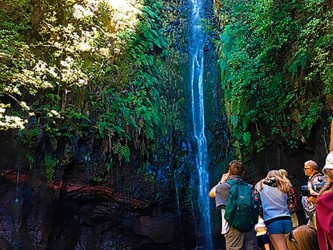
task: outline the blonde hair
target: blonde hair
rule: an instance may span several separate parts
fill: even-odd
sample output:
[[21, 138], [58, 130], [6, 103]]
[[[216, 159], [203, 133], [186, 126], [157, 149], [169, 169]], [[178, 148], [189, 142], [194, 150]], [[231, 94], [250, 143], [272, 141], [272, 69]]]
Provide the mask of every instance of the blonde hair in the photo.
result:
[[284, 179], [287, 179], [290, 180], [286, 177], [288, 177], [288, 172], [284, 169], [280, 169], [278, 170], [283, 180]]
[[288, 173], [287, 170], [283, 169], [280, 169], [278, 170], [280, 174], [282, 179], [288, 182], [288, 183], [291, 187], [292, 185], [288, 177]]
[[317, 238], [317, 233], [315, 229], [307, 225], [303, 225], [296, 228], [290, 233], [286, 236], [286, 240], [287, 248], [290, 250], [310, 250], [319, 249]]
[[260, 192], [263, 188], [263, 184], [264, 180], [272, 178], [274, 178], [276, 181], [277, 186], [280, 191], [284, 193], [288, 193], [290, 189], [290, 183], [289, 179], [285, 178], [282, 177], [280, 171], [276, 170], [272, 170], [270, 171], [269, 171], [265, 179], [261, 180], [259, 184]]

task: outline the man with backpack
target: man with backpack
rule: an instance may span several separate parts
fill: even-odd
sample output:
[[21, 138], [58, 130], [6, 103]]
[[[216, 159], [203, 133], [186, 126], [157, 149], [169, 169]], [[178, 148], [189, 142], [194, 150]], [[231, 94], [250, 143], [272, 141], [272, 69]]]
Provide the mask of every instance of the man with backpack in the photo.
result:
[[244, 166], [240, 160], [234, 160], [229, 163], [229, 169], [228, 173], [222, 175], [221, 181], [216, 186], [212, 188], [209, 194], [210, 198], [215, 198], [216, 203], [216, 207], [221, 209], [222, 221], [222, 234], [224, 235], [226, 242], [226, 249], [231, 250], [242, 250], [240, 249], [252, 250], [257, 249], [256, 233], [253, 226], [258, 222], [259, 209], [259, 205], [255, 202], [252, 185], [250, 185], [243, 180], [244, 172]]

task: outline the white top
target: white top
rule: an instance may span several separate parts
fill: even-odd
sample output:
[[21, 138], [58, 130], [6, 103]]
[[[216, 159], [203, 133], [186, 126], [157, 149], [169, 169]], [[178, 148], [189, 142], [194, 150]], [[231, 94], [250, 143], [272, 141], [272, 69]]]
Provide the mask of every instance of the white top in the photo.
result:
[[260, 236], [266, 234], [267, 230], [266, 226], [263, 219], [261, 217], [258, 219], [258, 223], [255, 226], [256, 236]]
[[228, 223], [225, 219], [224, 217], [225, 213], [225, 209], [221, 209], [222, 226], [221, 234], [225, 234], [229, 232], [230, 228], [229, 224]]

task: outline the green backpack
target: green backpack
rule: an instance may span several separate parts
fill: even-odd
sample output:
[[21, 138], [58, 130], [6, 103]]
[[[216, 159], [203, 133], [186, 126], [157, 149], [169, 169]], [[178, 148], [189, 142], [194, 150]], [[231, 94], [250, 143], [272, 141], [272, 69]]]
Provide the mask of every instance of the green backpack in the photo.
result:
[[255, 202], [253, 190], [252, 186], [243, 180], [231, 180], [231, 179], [226, 182], [231, 186], [230, 190], [230, 194], [228, 198], [225, 210], [225, 218], [228, 223], [233, 227], [242, 232], [246, 232], [252, 229], [258, 221], [259, 209], [259, 205]]

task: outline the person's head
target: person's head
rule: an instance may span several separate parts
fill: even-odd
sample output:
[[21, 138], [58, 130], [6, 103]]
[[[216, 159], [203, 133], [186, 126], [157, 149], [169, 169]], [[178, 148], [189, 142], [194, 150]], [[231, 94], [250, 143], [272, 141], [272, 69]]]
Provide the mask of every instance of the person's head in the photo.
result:
[[289, 180], [286, 178], [282, 178], [281, 174], [279, 170], [270, 170], [267, 174], [266, 178], [263, 180], [262, 181], [262, 182], [266, 179], [275, 179], [278, 189], [282, 192], [287, 193], [290, 189]]
[[284, 169], [280, 169], [278, 170], [280, 174], [283, 179], [286, 178], [288, 178], [288, 172]]
[[317, 238], [317, 234], [315, 229], [307, 225], [303, 225], [296, 228], [290, 233], [286, 236], [287, 249], [291, 250], [310, 250], [319, 249]]
[[234, 175], [243, 176], [245, 172], [243, 163], [239, 160], [234, 160], [229, 163], [229, 167], [230, 175]]
[[305, 175], [310, 177], [311, 176], [317, 172], [318, 172], [318, 166], [316, 162], [312, 160], [309, 160], [304, 163], [304, 168], [303, 168]]
[[280, 172], [277, 170], [270, 170], [267, 174], [266, 178], [271, 178], [280, 179], [282, 178]]
[[[326, 173], [330, 178], [330, 175], [333, 175], [333, 151], [329, 153], [326, 158], [325, 165], [323, 169], [323, 173], [325, 174]], [[332, 180], [333, 182], [333, 179]]]

